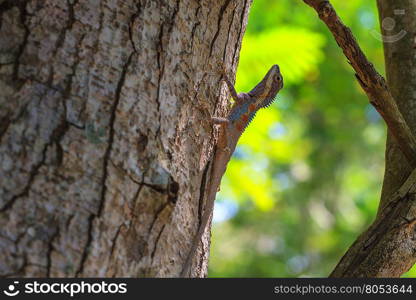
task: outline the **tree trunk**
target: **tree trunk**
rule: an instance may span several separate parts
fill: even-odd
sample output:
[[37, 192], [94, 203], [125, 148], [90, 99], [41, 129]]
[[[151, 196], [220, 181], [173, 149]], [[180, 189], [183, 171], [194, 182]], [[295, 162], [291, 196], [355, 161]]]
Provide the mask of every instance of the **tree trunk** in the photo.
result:
[[[402, 153], [396, 141], [389, 131], [387, 140], [386, 155], [386, 168], [383, 185], [381, 200], [377, 217], [375, 221], [366, 232], [361, 235], [344, 256], [331, 275], [337, 277], [398, 277], [410, 269], [416, 261], [416, 171], [413, 171], [408, 161]], [[389, 88], [402, 114], [414, 136], [416, 135], [416, 62], [414, 58], [416, 18], [416, 2], [412, 0], [377, 0], [383, 36], [387, 37], [384, 44], [387, 80]], [[407, 33], [400, 38], [402, 32]]]
[[[226, 88], [219, 80], [219, 62], [224, 62], [230, 75], [234, 74], [251, 1], [194, 1], [190, 0], [164, 1], [105, 0], [97, 1], [69, 0], [0, 0], [0, 254], [0, 275], [37, 277], [138, 276], [174, 277], [179, 275], [197, 230], [203, 207], [204, 186], [209, 177], [210, 156], [215, 135], [209, 120], [211, 115], [223, 116], [226, 109]], [[206, 276], [210, 233], [204, 236], [203, 247], [194, 263], [192, 276]]]
[[[414, 135], [416, 135], [416, 63], [413, 52], [416, 46], [416, 41], [414, 37], [416, 33], [416, 2], [413, 0], [378, 0], [380, 23], [393, 17], [395, 24], [393, 31], [386, 26], [382, 27], [382, 34], [387, 37], [394, 35], [401, 36], [399, 32], [406, 32], [405, 36], [397, 41], [393, 40], [384, 44], [386, 71], [388, 84], [402, 114]], [[386, 148], [386, 167], [379, 213], [384, 206], [388, 205], [389, 196], [400, 188], [410, 174], [412, 170], [404, 156], [399, 149], [396, 142], [389, 133]]]

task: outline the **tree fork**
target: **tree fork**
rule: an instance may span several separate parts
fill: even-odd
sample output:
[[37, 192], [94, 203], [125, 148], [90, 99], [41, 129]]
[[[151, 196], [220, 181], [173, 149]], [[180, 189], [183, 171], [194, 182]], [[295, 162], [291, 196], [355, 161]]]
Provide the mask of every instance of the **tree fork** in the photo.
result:
[[371, 226], [363, 233], [357, 239], [343, 257], [330, 276], [335, 277], [398, 277], [410, 269], [416, 261], [416, 246], [414, 242], [415, 237], [416, 209], [415, 185], [416, 179], [416, 140], [409, 126], [406, 122], [385, 80], [368, 60], [359, 46], [350, 29], [344, 25], [329, 1], [325, 0], [302, 0], [316, 10], [321, 20], [326, 24], [356, 73], [356, 77], [372, 104], [384, 119], [388, 128], [413, 171], [407, 179], [397, 191], [385, 197], [384, 205], [380, 205], [378, 216]]

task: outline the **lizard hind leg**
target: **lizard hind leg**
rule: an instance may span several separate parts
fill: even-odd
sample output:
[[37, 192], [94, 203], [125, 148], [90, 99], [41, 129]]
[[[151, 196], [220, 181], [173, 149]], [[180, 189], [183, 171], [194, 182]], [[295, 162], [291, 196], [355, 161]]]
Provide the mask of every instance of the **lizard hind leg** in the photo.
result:
[[217, 125], [228, 125], [229, 121], [228, 119], [219, 117], [211, 117], [212, 122]]
[[217, 142], [217, 148], [223, 149], [227, 148], [228, 141], [227, 136], [225, 133], [227, 129], [227, 127], [230, 122], [227, 118], [215, 117], [211, 117], [212, 123], [215, 125], [220, 125], [220, 129], [219, 127], [220, 132]]

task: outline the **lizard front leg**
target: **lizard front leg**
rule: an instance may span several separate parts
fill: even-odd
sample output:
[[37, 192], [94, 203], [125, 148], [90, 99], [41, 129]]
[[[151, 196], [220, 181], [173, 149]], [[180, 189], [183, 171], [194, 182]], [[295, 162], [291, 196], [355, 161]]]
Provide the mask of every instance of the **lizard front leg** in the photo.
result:
[[223, 79], [225, 83], [226, 83], [232, 98], [237, 102], [240, 102], [241, 100], [238, 96], [238, 95], [233, 85], [230, 80], [229, 80], [227, 75], [224, 72], [223, 77]]
[[231, 96], [236, 103], [241, 103], [244, 101], [244, 97], [243, 97], [238, 94], [237, 93], [234, 86], [229, 79], [227, 75], [226, 69], [224, 64], [222, 64], [221, 72], [222, 76], [222, 80], [225, 82], [231, 95]]
[[239, 104], [243, 102], [244, 100], [244, 98], [238, 94], [237, 93], [234, 86], [233, 85], [226, 74], [225, 75], [225, 71], [223, 71], [223, 80], [226, 84], [231, 95], [231, 96], [235, 102]]

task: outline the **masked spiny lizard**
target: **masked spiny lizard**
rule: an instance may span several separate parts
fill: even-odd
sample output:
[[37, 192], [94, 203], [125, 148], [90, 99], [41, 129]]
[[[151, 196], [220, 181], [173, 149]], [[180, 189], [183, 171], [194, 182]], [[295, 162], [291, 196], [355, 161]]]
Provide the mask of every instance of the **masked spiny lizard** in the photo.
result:
[[222, 176], [225, 172], [227, 165], [234, 151], [240, 136], [252, 120], [259, 109], [267, 107], [275, 100], [277, 94], [283, 87], [283, 79], [278, 65], [273, 65], [262, 80], [248, 93], [237, 93], [234, 87], [223, 70], [223, 78], [228, 87], [232, 97], [235, 101], [228, 116], [225, 118], [212, 117], [212, 122], [221, 126], [214, 154], [213, 165], [211, 171], [210, 181], [208, 185], [206, 196], [206, 202], [198, 231], [194, 239], [189, 253], [180, 276], [188, 276], [191, 265], [200, 241], [204, 233], [213, 211], [215, 197], [221, 181]]

